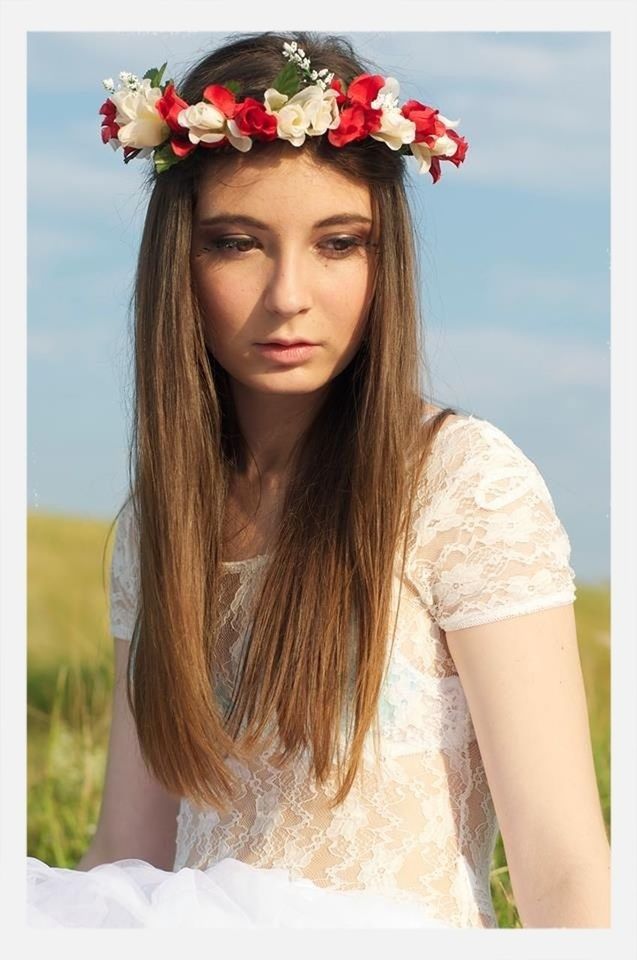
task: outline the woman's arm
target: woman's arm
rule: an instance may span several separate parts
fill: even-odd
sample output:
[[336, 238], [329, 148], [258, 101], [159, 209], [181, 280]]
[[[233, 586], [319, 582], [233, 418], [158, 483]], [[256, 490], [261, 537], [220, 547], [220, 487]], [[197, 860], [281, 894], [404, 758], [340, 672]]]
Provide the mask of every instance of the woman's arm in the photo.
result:
[[574, 609], [572, 603], [483, 625], [447, 632], [447, 641], [466, 695], [504, 843], [517, 908], [524, 927], [606, 927], [610, 925], [610, 851], [602, 815], [593, 762], [586, 701], [577, 642]]
[[99, 864], [130, 858], [141, 859], [161, 869], [171, 870], [174, 862], [176, 831], [176, 819], [180, 799], [168, 793], [149, 773], [142, 759], [133, 718], [126, 697], [126, 675], [130, 641], [114, 638], [115, 661], [112, 718], [102, 804], [97, 830], [89, 848], [77, 865], [77, 869], [87, 870]]

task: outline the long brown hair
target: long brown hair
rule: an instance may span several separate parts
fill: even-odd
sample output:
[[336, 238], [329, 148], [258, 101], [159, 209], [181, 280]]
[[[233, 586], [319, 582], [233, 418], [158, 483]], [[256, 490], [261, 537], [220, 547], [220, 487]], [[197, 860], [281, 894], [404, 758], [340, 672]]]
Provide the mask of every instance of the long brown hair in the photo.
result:
[[[277, 721], [281, 763], [308, 747], [317, 781], [326, 782], [336, 760], [340, 784], [332, 804], [344, 801], [359, 768], [365, 736], [374, 719], [386, 663], [394, 556], [401, 540], [403, 569], [414, 492], [435, 434], [453, 408], [447, 408], [423, 425], [425, 369], [417, 290], [419, 285], [412, 224], [405, 188], [405, 160], [372, 138], [335, 150], [324, 137], [309, 137], [299, 150], [370, 187], [374, 222], [379, 226], [375, 283], [364, 339], [353, 361], [333, 380], [320, 411], [298, 443], [278, 531], [252, 620], [250, 638], [230, 713], [223, 717], [214, 693], [215, 643], [220, 624], [219, 597], [224, 513], [231, 477], [250, 455], [237, 424], [227, 375], [207, 349], [190, 266], [192, 219], [201, 175], [243, 162], [235, 148], [199, 149], [161, 175], [150, 174], [150, 194], [134, 288], [135, 348], [134, 418], [129, 463], [131, 493], [139, 535], [140, 597], [131, 650], [128, 694], [144, 759], [165, 787], [198, 803], [228, 809], [235, 784], [225, 758], [249, 758], [272, 717]], [[380, 72], [356, 56], [348, 40], [323, 33], [238, 34], [192, 67], [176, 88], [187, 102], [198, 102], [206, 85], [238, 81], [241, 96], [261, 97], [283, 65], [282, 44], [296, 39], [317, 70], [326, 67], [347, 82], [361, 72]], [[337, 749], [343, 710], [354, 708], [347, 758]], [[255, 141], [251, 153], [278, 146]], [[347, 684], [350, 663], [355, 669], [353, 688]]]

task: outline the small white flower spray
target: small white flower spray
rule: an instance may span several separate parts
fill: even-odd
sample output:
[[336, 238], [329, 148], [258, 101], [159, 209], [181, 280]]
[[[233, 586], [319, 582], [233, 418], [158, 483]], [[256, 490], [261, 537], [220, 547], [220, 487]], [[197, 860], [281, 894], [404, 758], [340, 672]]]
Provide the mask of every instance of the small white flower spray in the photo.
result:
[[310, 60], [306, 55], [304, 50], [298, 46], [296, 40], [289, 43], [284, 43], [282, 54], [289, 62], [294, 63], [298, 66], [305, 76], [306, 80], [315, 84], [325, 90], [329, 85], [334, 77], [334, 73], [330, 73], [326, 68], [318, 71], [312, 70]]

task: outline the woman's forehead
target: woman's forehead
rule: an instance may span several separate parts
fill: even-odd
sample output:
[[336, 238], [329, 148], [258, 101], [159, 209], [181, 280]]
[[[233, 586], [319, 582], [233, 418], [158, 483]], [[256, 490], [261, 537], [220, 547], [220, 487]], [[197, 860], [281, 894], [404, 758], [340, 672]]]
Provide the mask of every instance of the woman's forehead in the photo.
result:
[[216, 172], [213, 166], [204, 173], [199, 185], [197, 201], [197, 218], [202, 219], [225, 212], [242, 212], [259, 217], [255, 210], [272, 215], [278, 211], [290, 216], [322, 219], [346, 208], [348, 212], [371, 217], [371, 199], [369, 186], [366, 182], [346, 176], [330, 164], [310, 157], [305, 154], [270, 157], [262, 155], [253, 158], [243, 157], [239, 162]]

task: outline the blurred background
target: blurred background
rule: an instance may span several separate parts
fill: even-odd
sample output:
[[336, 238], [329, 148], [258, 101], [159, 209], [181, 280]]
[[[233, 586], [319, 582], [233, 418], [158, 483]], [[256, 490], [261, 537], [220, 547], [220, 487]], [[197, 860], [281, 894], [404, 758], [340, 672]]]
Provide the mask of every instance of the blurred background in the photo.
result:
[[[610, 243], [610, 34], [603, 32], [399, 32], [347, 32], [359, 53], [400, 82], [400, 101], [414, 98], [439, 108], [469, 141], [468, 157], [459, 169], [447, 162], [436, 186], [407, 158], [421, 262], [423, 319], [433, 401], [485, 417], [505, 431], [540, 468], [571, 542], [578, 589], [576, 612], [602, 806], [610, 829], [609, 765]], [[126, 495], [132, 387], [131, 323], [128, 307], [147, 196], [141, 185], [147, 162], [122, 163], [122, 154], [100, 143], [98, 109], [106, 96], [101, 81], [126, 69], [139, 74], [168, 60], [166, 75], [178, 81], [193, 61], [222, 42], [228, 33], [38, 32], [28, 33], [28, 369], [28, 563], [29, 853], [61, 866], [72, 866], [83, 852], [97, 819], [109, 723], [111, 667], [108, 609], [109, 527]], [[501, 844], [493, 861], [492, 886], [502, 927], [519, 924]]]

